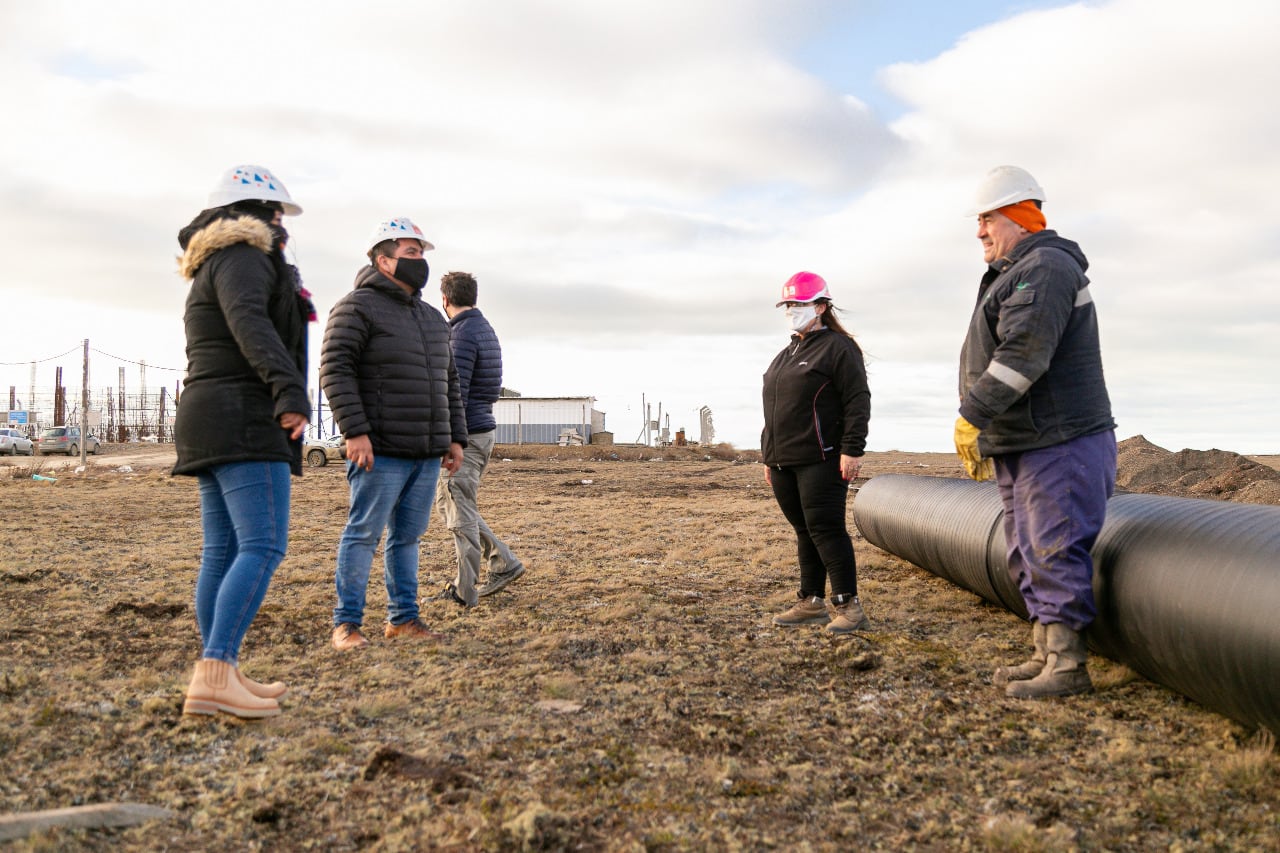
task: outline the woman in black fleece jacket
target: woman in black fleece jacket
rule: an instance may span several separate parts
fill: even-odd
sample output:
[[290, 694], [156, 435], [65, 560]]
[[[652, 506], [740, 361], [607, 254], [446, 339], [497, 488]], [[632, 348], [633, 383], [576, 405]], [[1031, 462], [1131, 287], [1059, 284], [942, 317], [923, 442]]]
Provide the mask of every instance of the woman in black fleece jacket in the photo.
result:
[[[870, 397], [861, 349], [836, 318], [826, 282], [816, 274], [801, 271], [785, 283], [778, 307], [784, 307], [793, 333], [790, 343], [776, 356], [764, 375], [763, 403], [765, 424], [761, 440], [762, 461], [767, 465], [766, 476], [783, 513], [796, 531], [800, 581], [797, 603], [773, 619], [775, 625], [789, 627], [807, 624], [827, 624], [827, 631], [839, 634], [871, 627], [857, 595], [855, 557], [846, 524], [847, 482], [857, 475], [864, 452], [870, 409]], [[830, 577], [832, 597], [830, 608], [825, 603], [826, 581]]]

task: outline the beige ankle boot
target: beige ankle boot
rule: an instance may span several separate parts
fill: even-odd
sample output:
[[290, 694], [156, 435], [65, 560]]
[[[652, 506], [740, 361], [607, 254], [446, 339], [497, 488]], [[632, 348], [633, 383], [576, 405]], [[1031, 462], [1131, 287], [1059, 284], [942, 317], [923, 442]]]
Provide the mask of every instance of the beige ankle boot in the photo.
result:
[[800, 598], [798, 602], [787, 610], [773, 618], [773, 624], [778, 626], [791, 627], [808, 624], [825, 624], [829, 622], [831, 617], [828, 613], [824, 599], [816, 596], [805, 598]]
[[1033, 652], [1031, 658], [1022, 664], [997, 667], [993, 674], [993, 684], [1001, 685], [1014, 681], [1029, 680], [1040, 674], [1045, 666], [1046, 658], [1046, 651], [1045, 644], [1046, 634], [1045, 625], [1039, 622], [1033, 622]]
[[258, 697], [278, 700], [284, 698], [287, 694], [288, 690], [286, 685], [280, 681], [268, 683], [261, 683], [250, 678], [237, 668], [237, 674], [242, 684], [253, 694]]
[[1038, 698], [1073, 695], [1092, 691], [1093, 687], [1087, 671], [1087, 651], [1082, 634], [1061, 623], [1046, 624], [1046, 662], [1040, 674], [1033, 679], [1010, 682], [1006, 688], [1006, 695], [1016, 698]]
[[845, 634], [857, 631], [871, 630], [871, 623], [860, 603], [859, 597], [848, 595], [847, 600], [837, 603], [834, 596], [832, 602], [828, 607], [831, 617], [831, 621], [826, 627], [826, 631], [833, 634]]
[[281, 711], [275, 699], [259, 697], [250, 692], [240, 680], [237, 668], [225, 662], [211, 659], [202, 659], [196, 665], [183, 708], [184, 714], [202, 714], [211, 715], [221, 711], [243, 718], [260, 718], [278, 715]]

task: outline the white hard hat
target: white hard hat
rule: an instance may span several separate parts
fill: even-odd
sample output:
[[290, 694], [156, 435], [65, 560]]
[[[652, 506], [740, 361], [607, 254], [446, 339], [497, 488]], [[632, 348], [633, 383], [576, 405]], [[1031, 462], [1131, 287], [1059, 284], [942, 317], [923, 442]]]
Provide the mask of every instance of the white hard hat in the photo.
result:
[[253, 200], [280, 203], [286, 215], [299, 215], [303, 209], [293, 201], [283, 184], [268, 169], [253, 165], [238, 165], [226, 171], [209, 194], [205, 208], [221, 207], [238, 201]]
[[366, 254], [381, 242], [405, 238], [420, 240], [424, 251], [434, 249], [434, 245], [425, 239], [422, 230], [407, 217], [399, 217], [379, 222], [367, 242]]
[[996, 167], [986, 174], [981, 182], [975, 195], [974, 205], [965, 216], [974, 216], [1025, 200], [1045, 201], [1045, 192], [1032, 175], [1024, 169], [1014, 166], [1005, 165]]

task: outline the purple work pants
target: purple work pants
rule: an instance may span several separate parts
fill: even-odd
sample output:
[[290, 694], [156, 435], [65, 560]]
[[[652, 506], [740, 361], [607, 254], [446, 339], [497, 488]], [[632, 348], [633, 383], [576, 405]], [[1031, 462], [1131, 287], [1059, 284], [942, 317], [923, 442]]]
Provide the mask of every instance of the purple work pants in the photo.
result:
[[1019, 588], [1032, 620], [1043, 624], [1063, 623], [1075, 631], [1081, 631], [1097, 616], [1092, 584], [1093, 564], [1090, 552], [1103, 525], [1107, 501], [1114, 492], [1117, 452], [1114, 431], [1106, 431], [1037, 450], [993, 456], [996, 477], [1004, 507], [1004, 525], [1009, 573]]

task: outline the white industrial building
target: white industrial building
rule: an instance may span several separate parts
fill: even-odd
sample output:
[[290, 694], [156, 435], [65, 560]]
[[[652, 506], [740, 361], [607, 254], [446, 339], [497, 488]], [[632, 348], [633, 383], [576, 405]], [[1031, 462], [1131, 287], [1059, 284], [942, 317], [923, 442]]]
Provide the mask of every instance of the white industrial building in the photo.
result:
[[595, 397], [511, 397], [503, 396], [494, 403], [493, 411], [496, 421], [495, 441], [500, 444], [590, 444], [593, 435], [605, 432], [605, 413], [595, 410]]

